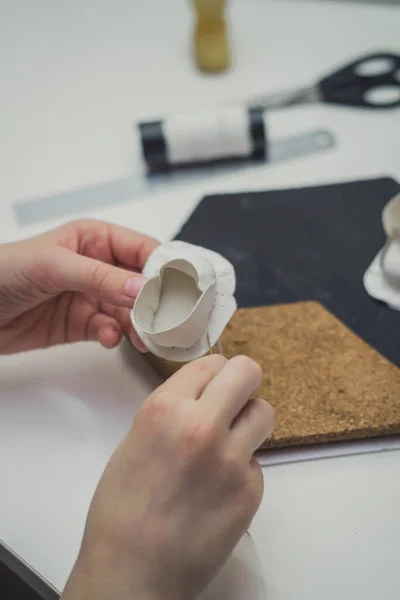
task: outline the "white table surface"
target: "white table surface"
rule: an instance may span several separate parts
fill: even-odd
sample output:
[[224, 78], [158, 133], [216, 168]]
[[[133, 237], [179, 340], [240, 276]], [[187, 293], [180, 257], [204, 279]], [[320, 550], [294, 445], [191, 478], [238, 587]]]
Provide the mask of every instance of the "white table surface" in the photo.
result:
[[[135, 119], [151, 118], [262, 92], [308, 83], [331, 68], [360, 54], [381, 49], [400, 51], [400, 9], [394, 7], [325, 2], [249, 0], [233, 0], [231, 10], [235, 57], [234, 70], [220, 77], [200, 76], [192, 66], [189, 51], [191, 17], [186, 0], [131, 0], [73, 0], [63, 3], [47, 0], [2, 0], [0, 7], [0, 240], [18, 239], [59, 223], [60, 219], [23, 229], [17, 227], [11, 205], [16, 200], [128, 175], [139, 159], [131, 128]], [[136, 408], [157, 382], [139, 358], [88, 344], [0, 359], [0, 539], [59, 591], [63, 587], [77, 551], [90, 498], [106, 460], [127, 429]], [[269, 600], [398, 599], [400, 595], [400, 451], [274, 466], [265, 469], [266, 494], [251, 530], [261, 557]], [[107, 208], [89, 215], [136, 227], [163, 240], [171, 238], [205, 192], [290, 187], [388, 175], [400, 180], [400, 111], [370, 112], [324, 106], [297, 107], [268, 117], [272, 135], [281, 136], [317, 127], [329, 128], [337, 139], [336, 149], [325, 153], [182, 188], [150, 198]]]

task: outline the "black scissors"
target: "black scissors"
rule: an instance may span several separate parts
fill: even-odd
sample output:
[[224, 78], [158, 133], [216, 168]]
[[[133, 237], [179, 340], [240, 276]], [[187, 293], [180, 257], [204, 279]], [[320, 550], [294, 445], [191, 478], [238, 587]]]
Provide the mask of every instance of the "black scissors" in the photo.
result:
[[253, 99], [250, 103], [253, 108], [272, 109], [282, 108], [299, 104], [319, 102], [374, 109], [388, 109], [400, 106], [400, 55], [382, 52], [367, 55], [362, 57], [319, 80], [316, 84], [286, 92], [269, 95]]

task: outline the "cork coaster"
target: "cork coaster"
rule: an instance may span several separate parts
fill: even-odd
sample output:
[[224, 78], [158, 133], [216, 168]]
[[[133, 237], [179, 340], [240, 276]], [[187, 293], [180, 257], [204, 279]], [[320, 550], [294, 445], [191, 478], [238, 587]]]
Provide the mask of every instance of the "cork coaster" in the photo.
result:
[[[238, 309], [223, 334], [222, 341], [225, 357], [230, 358], [238, 354], [248, 355], [260, 363], [264, 371], [264, 380], [258, 395], [266, 399], [274, 406], [276, 413], [276, 426], [272, 436], [261, 447], [279, 447], [310, 444], [395, 434], [400, 432], [400, 370], [363, 341], [317, 302], [305, 302], [293, 304], [245, 309]], [[159, 372], [167, 377], [181, 366], [149, 355], [148, 359]]]

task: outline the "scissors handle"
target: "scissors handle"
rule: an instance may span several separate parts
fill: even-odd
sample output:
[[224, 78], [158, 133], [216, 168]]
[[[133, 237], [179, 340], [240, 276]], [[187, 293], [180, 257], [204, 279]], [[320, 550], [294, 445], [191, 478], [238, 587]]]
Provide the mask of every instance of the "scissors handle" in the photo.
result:
[[[384, 52], [366, 55], [360, 58], [320, 80], [317, 85], [320, 93], [321, 100], [328, 103], [378, 109], [386, 109], [400, 106], [400, 55]], [[378, 91], [382, 88], [389, 88], [394, 94], [380, 101], [374, 101], [372, 92]], [[374, 63], [377, 68], [380, 64], [381, 69], [373, 71]]]

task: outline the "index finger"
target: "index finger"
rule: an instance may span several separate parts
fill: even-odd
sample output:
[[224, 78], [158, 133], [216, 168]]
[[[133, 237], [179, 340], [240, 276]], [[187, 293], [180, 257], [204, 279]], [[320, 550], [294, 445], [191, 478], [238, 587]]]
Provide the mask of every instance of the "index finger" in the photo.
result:
[[157, 240], [145, 234], [140, 233], [125, 227], [109, 224], [109, 238], [110, 246], [114, 256], [119, 263], [128, 267], [142, 270], [147, 260], [152, 253], [160, 244]]
[[178, 399], [187, 400], [198, 400], [206, 387], [212, 380], [223, 368], [228, 361], [221, 355], [214, 354], [209, 356], [203, 357], [193, 361], [185, 365], [170, 377], [160, 386], [159, 390], [172, 395]]
[[[108, 249], [106, 253], [109, 258], [102, 258], [103, 261], [123, 267], [129, 270], [134, 270], [141, 271], [150, 255], [157, 247], [161, 243], [153, 238], [147, 235], [122, 226], [116, 225], [105, 221], [89, 219], [82, 219], [68, 224], [67, 227], [73, 226], [80, 240], [91, 240], [91, 245], [95, 242], [101, 242], [100, 246], [104, 246]], [[100, 258], [96, 254], [95, 258]]]
[[262, 382], [262, 371], [259, 365], [253, 360], [245, 356], [236, 356], [228, 361], [224, 367], [210, 382], [205, 389], [199, 401], [205, 408], [208, 414], [213, 414], [218, 420], [223, 422], [229, 427], [260, 386]]

